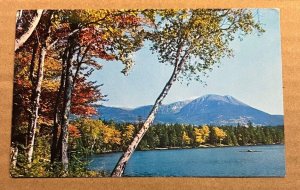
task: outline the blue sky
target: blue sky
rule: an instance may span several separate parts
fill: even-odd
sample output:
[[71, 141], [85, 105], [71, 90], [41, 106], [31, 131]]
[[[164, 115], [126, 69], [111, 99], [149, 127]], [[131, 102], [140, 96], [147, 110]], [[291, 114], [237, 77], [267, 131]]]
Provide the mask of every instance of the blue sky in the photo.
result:
[[[195, 81], [191, 82], [188, 87], [185, 83], [175, 82], [163, 103], [166, 104], [181, 100], [191, 99], [208, 94], [230, 95], [241, 101], [263, 111], [273, 114], [283, 114], [282, 75], [279, 11], [274, 9], [260, 9], [258, 18], [266, 31], [263, 35], [259, 36], [255, 34], [248, 35], [241, 41], [237, 39], [231, 44], [235, 54], [234, 58], [223, 60], [219, 68], [215, 68], [209, 73], [209, 77], [205, 79], [207, 86]], [[147, 45], [135, 54], [135, 64], [130, 72], [129, 76], [125, 76], [120, 72], [124, 66], [119, 62], [107, 62], [100, 60], [98, 61], [103, 64], [103, 69], [93, 73], [91, 80], [96, 81], [100, 84], [104, 84], [101, 88], [102, 92], [108, 96], [106, 102], [100, 102], [104, 105], [133, 108], [139, 106], [153, 104], [156, 98], [171, 75], [172, 67], [158, 62], [156, 55], [153, 55]]]

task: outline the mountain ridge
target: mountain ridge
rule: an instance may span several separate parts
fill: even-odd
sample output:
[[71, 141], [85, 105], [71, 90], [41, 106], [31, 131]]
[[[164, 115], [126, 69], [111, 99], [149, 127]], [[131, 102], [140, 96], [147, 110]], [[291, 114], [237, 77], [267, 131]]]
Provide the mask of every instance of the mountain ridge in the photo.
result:
[[[157, 123], [174, 123], [198, 125], [206, 124], [217, 125], [230, 125], [245, 124], [249, 121], [256, 125], [283, 125], [283, 115], [272, 115], [270, 114], [252, 107], [238, 100], [232, 96], [228, 95], [223, 96], [214, 94], [209, 94], [190, 100], [177, 101], [173, 103], [161, 105], [154, 122]], [[97, 108], [99, 115], [95, 116], [105, 120], [113, 120], [117, 122], [136, 122], [139, 118], [144, 120], [150, 112], [152, 105], [146, 105], [130, 109], [98, 105]]]

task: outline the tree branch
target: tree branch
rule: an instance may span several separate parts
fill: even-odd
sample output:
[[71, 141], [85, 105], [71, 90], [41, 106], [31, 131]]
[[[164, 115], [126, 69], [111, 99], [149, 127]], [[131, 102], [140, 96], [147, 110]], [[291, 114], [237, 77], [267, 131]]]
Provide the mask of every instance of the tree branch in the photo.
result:
[[44, 10], [41, 9], [37, 10], [37, 14], [33, 19], [28, 28], [27, 32], [25, 32], [22, 36], [15, 40], [15, 51], [19, 49], [28, 39], [31, 35], [37, 26], [40, 20], [43, 13], [43, 11]]

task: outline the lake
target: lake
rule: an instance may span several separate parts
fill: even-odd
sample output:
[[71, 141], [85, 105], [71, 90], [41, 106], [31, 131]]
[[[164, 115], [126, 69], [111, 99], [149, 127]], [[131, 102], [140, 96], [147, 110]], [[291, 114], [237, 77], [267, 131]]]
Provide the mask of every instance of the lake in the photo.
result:
[[[140, 151], [136, 151], [128, 163], [123, 176], [200, 176], [205, 177], [230, 176], [234, 177], [243, 176], [247, 177], [266, 176], [285, 176], [285, 166], [284, 145], [268, 145], [266, 146], [251, 146], [231, 147], [209, 148], [181, 149], [162, 150]], [[109, 173], [112, 171], [122, 153], [109, 153], [105, 154], [101, 154], [90, 156], [91, 162], [88, 169], [95, 170], [103, 170]], [[259, 152], [246, 152], [250, 149]]]

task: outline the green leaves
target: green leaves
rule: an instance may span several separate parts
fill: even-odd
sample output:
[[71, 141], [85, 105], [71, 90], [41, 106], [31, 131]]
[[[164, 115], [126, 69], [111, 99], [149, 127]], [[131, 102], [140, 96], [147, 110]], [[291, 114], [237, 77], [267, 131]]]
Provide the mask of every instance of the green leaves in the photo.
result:
[[151, 50], [158, 53], [158, 60], [163, 63], [168, 63], [175, 66], [179, 61], [184, 59], [184, 63], [180, 71], [182, 75], [179, 77], [189, 80], [195, 79], [200, 81], [200, 76], [213, 68], [213, 65], [221, 62], [222, 58], [234, 56], [229, 44], [237, 37], [241, 37], [255, 31], [259, 33], [265, 32], [254, 19], [251, 10], [245, 9], [192, 9], [190, 10], [160, 10], [156, 12], [156, 25], [158, 27], [147, 36], [153, 43]]

